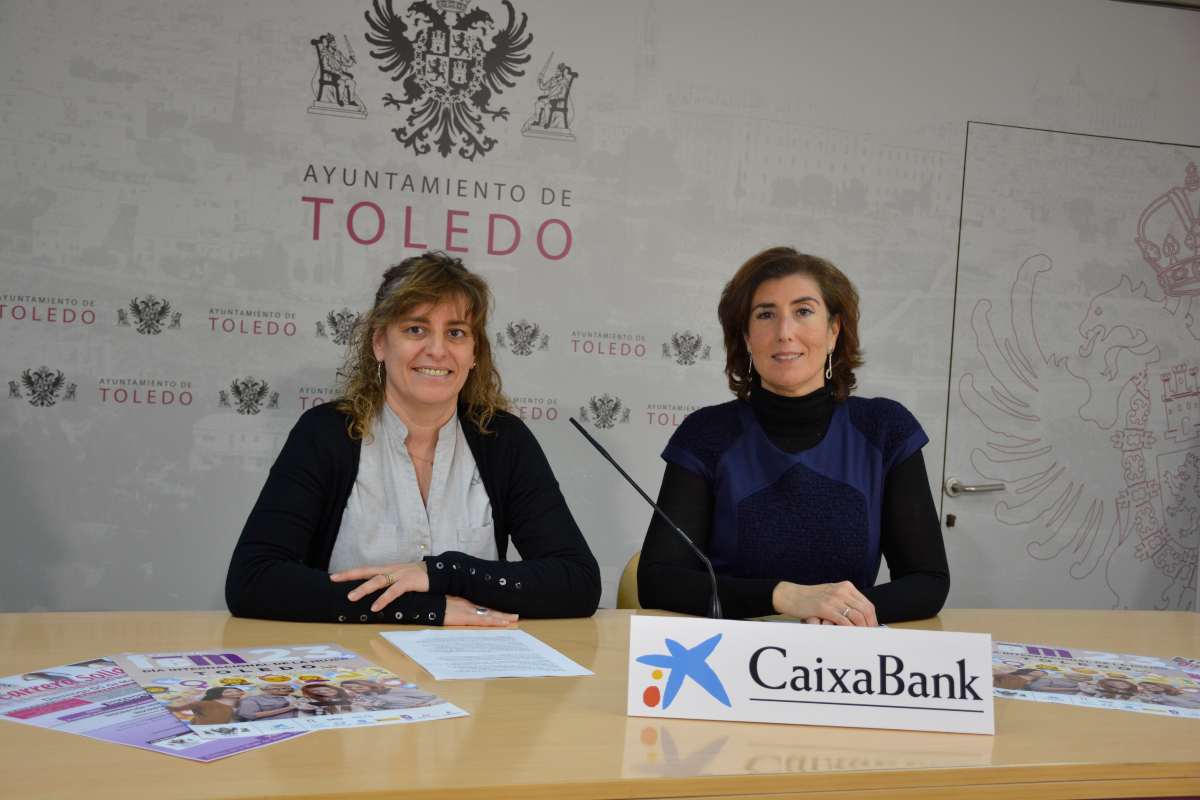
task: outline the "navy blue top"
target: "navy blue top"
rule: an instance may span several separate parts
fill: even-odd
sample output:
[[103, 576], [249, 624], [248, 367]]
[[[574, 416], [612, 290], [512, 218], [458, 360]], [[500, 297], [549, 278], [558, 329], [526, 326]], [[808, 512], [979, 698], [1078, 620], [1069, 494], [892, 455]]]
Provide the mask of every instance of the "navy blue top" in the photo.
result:
[[885, 479], [892, 467], [912, 456], [929, 440], [912, 413], [893, 400], [851, 397], [835, 405], [825, 435], [811, 448], [789, 453], [774, 445], [758, 422], [749, 402], [737, 400], [695, 411], [680, 425], [663, 452], [663, 458], [706, 479], [714, 500], [708, 554], [717, 573], [747, 578], [773, 578], [807, 585], [849, 580], [864, 592], [875, 584], [881, 561], [881, 513]]

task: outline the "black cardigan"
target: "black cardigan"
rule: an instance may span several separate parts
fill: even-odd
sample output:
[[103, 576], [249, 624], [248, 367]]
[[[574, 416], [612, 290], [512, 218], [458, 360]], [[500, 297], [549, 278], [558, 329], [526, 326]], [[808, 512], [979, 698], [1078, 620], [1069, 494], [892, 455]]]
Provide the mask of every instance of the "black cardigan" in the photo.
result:
[[[517, 417], [500, 411], [493, 419], [485, 435], [459, 409], [460, 422], [492, 506], [498, 561], [482, 560], [453, 550], [425, 558], [431, 591], [406, 593], [378, 613], [369, 609], [377, 593], [351, 603], [346, 596], [355, 584], [331, 582], [327, 569], [357, 472], [362, 442], [348, 436], [348, 418], [331, 403], [309, 409], [297, 421], [272, 468], [235, 547], [226, 580], [226, 603], [235, 616], [301, 621], [443, 624], [446, 595], [462, 596], [478, 604], [527, 617], [589, 617], [597, 608], [602, 588], [598, 565], [568, 508], [549, 465], [533, 434]], [[510, 538], [523, 559], [517, 563], [504, 560]]]

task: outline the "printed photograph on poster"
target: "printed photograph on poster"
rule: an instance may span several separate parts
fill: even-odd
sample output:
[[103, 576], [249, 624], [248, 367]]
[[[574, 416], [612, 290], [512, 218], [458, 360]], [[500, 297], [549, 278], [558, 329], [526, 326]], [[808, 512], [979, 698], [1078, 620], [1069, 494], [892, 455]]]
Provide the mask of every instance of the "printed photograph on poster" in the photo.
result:
[[1123, 710], [1200, 719], [1200, 676], [1187, 672], [1175, 661], [1145, 656], [1070, 649], [1041, 645], [995, 642], [993, 646], [993, 684], [995, 697]]
[[352, 652], [331, 644], [314, 644], [228, 650], [215, 649], [118, 655], [115, 661], [165, 708], [203, 738], [225, 738], [416, 722], [465, 716], [466, 712]]
[[0, 678], [0, 719], [148, 750], [201, 762], [208, 762], [301, 735], [297, 732], [218, 739], [201, 737], [159, 703], [109, 658], [97, 658]]

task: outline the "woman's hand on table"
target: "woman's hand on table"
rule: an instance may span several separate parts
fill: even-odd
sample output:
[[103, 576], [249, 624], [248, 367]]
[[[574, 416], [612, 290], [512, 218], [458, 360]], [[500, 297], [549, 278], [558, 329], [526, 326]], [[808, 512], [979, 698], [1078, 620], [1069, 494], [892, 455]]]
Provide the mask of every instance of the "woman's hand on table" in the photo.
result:
[[878, 626], [874, 605], [849, 581], [811, 585], [804, 585], [782, 581], [774, 587], [772, 602], [777, 613], [796, 617], [809, 624], [830, 624], [854, 626]]
[[382, 592], [371, 605], [371, 612], [377, 612], [385, 608], [395, 599], [407, 592], [429, 592], [429, 580], [426, 564], [422, 561], [413, 563], [402, 563], [374, 566], [366, 566], [333, 573], [329, 577], [333, 582], [364, 581], [347, 594], [349, 600], [356, 601], [374, 592]]
[[477, 605], [464, 598], [446, 595], [446, 608], [443, 625], [450, 626], [500, 627], [516, 623], [519, 615], [502, 612]]

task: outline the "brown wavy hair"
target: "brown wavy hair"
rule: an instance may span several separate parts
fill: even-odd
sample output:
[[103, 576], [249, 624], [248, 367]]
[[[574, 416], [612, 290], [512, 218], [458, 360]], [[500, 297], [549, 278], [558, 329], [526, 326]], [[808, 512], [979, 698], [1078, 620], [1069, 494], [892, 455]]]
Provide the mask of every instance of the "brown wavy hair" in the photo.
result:
[[379, 369], [373, 348], [375, 333], [382, 331], [416, 307], [461, 297], [466, 303], [468, 318], [475, 344], [475, 367], [470, 371], [458, 397], [467, 417], [484, 433], [496, 413], [507, 409], [508, 403], [502, 392], [500, 376], [496, 368], [487, 332], [488, 318], [493, 302], [491, 291], [483, 278], [467, 269], [460, 260], [439, 251], [431, 251], [404, 260], [385, 271], [371, 310], [360, 317], [353, 330], [344, 366], [339, 373], [341, 396], [336, 408], [352, 417], [347, 428], [352, 439], [369, 439], [371, 428], [385, 401], [384, 384], [379, 379]]
[[740, 399], [747, 399], [752, 383], [750, 375], [751, 359], [746, 343], [746, 338], [754, 294], [763, 282], [796, 274], [808, 276], [817, 283], [831, 320], [836, 318], [841, 325], [833, 353], [832, 378], [827, 382], [836, 401], [844, 401], [856, 386], [855, 370], [864, 364], [858, 332], [859, 312], [858, 293], [850, 280], [832, 263], [819, 257], [801, 253], [790, 247], [773, 247], [754, 255], [741, 266], [723, 290], [718, 307], [718, 316], [723, 329], [726, 358], [725, 372], [731, 391]]

